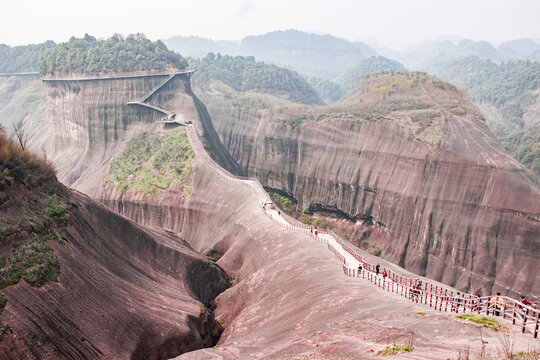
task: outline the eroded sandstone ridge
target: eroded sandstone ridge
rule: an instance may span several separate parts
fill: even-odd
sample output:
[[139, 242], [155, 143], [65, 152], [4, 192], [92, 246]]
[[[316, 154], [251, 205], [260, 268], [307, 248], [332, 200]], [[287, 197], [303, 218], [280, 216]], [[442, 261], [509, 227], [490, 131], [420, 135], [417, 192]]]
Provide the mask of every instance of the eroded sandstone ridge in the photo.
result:
[[242, 105], [241, 96], [231, 99], [216, 91], [202, 94], [201, 98], [206, 104], [220, 137], [235, 159], [267, 187], [281, 190], [296, 199], [300, 210], [324, 214], [341, 213], [358, 222], [343, 222], [339, 224], [353, 241], [368, 240], [381, 248], [383, 257], [417, 273], [472, 292], [486, 294], [496, 291], [514, 295], [521, 293], [540, 296], [539, 256], [540, 252], [540, 189], [519, 164], [509, 156], [486, 127], [478, 110], [464, 92], [447, 83], [422, 74], [384, 74], [370, 77], [362, 81], [352, 93], [334, 106], [324, 107], [272, 104], [257, 108]]
[[20, 151], [18, 145], [10, 144], [0, 132], [0, 225], [1, 255], [0, 282], [2, 289], [0, 316], [0, 359], [144, 358], [149, 359], [169, 358], [202, 347], [213, 346], [223, 329], [213, 318], [214, 298], [229, 286], [224, 271], [193, 250], [186, 242], [166, 231], [145, 229], [79, 193], [71, 191], [56, 181], [53, 170], [36, 156]]

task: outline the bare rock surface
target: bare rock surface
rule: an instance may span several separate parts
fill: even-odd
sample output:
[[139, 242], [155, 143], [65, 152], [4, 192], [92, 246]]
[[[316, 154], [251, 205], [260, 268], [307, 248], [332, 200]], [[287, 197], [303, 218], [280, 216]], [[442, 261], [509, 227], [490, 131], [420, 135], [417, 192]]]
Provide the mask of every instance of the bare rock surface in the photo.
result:
[[[537, 234], [536, 221], [513, 211], [503, 211], [500, 204], [520, 204], [524, 213], [536, 211], [535, 190], [521, 170], [504, 159], [505, 155], [492, 141], [475, 114], [462, 115], [449, 107], [434, 117], [432, 113], [417, 115], [427, 123], [419, 127], [403, 109], [385, 110], [366, 120], [361, 105], [357, 114], [350, 111], [353, 105], [345, 104], [319, 119], [320, 110], [307, 109], [310, 117], [293, 126], [287, 124], [291, 113], [234, 107], [214, 94], [203, 99], [225, 144], [248, 170], [267, 185], [293, 192], [297, 183], [303, 190], [296, 195], [303, 208], [316, 203], [350, 210], [351, 215], [365, 214], [373, 217], [376, 225], [370, 239], [384, 247], [384, 256], [413, 269], [426, 269], [425, 274], [455, 284], [468, 279], [487, 288], [501, 283], [499, 271], [469, 266], [467, 255], [488, 265], [513, 258], [514, 269], [534, 270], [537, 265], [533, 258], [538, 244], [531, 235]], [[394, 343], [407, 344], [412, 340], [413, 352], [394, 356], [398, 359], [438, 359], [455, 358], [468, 347], [473, 354], [480, 354], [483, 340], [489, 354], [498, 354], [505, 339], [512, 341], [514, 352], [538, 349], [538, 341], [520, 334], [512, 327], [502, 335], [456, 318], [453, 314], [435, 312], [372, 286], [366, 281], [344, 276], [340, 264], [328, 249], [302, 234], [279, 227], [262, 211], [259, 198], [244, 183], [227, 181], [217, 175], [197, 156], [191, 166], [189, 192], [172, 186], [153, 196], [145, 197], [132, 188], [120, 195], [115, 188], [102, 188], [103, 175], [130, 131], [149, 126], [156, 119], [143, 120], [135, 114], [119, 137], [106, 135], [108, 127], [72, 121], [76, 140], [97, 135], [104, 139], [98, 156], [89, 151], [88, 168], [82, 171], [67, 165], [60, 171], [79, 188], [143, 225], [167, 228], [179, 234], [197, 251], [212, 256], [227, 273], [234, 286], [216, 298], [215, 317], [225, 329], [216, 347], [183, 354], [180, 358], [197, 359], [351, 359], [376, 358], [379, 351]], [[448, 123], [462, 116], [464, 123], [492, 145], [495, 154], [470, 153], [465, 164], [444, 160], [461, 158], [443, 149], [459, 145], [445, 145]], [[470, 234], [482, 233], [491, 251], [493, 243], [485, 232], [515, 232], [523, 242], [516, 245], [515, 253], [522, 254], [518, 263], [509, 242], [478, 259], [475, 253], [484, 247], [456, 247], [461, 235], [451, 235], [464, 223], [471, 226]], [[168, 97], [156, 102], [188, 120], [198, 121], [202, 118], [189, 97], [172, 85]], [[495, 190], [500, 178], [511, 188], [524, 189], [525, 195], [507, 191], [506, 199], [485, 195], [485, 187]], [[159, 306], [148, 305], [143, 311], [157, 311], [156, 326], [167, 335], [172, 315], [159, 311]], [[461, 178], [475, 184], [464, 193], [452, 183], [454, 174], [459, 169]], [[174, 280], [161, 278], [149, 267], [143, 273], [166, 283], [165, 288], [177, 286]], [[486, 218], [482, 226], [477, 226], [459, 211]], [[531, 289], [538, 280], [537, 276], [526, 276], [521, 289]], [[493, 176], [484, 172], [486, 157], [492, 161]], [[467, 131], [461, 130], [474, 151], [479, 150]], [[203, 136], [203, 143], [213, 151], [218, 151], [213, 141]], [[117, 270], [122, 273], [138, 265], [122, 263]], [[477, 196], [474, 188], [483, 196], [475, 203], [462, 200]], [[155, 354], [142, 344], [140, 354]], [[84, 111], [108, 108], [96, 104]], [[389, 96], [383, 86], [376, 96]], [[422, 99], [427, 103], [434, 100], [423, 92]], [[159, 268], [164, 264], [161, 257], [153, 263]], [[213, 117], [215, 108], [222, 109], [219, 117]], [[498, 226], [508, 213], [513, 217]], [[438, 138], [438, 148], [428, 140]], [[450, 259], [458, 265], [452, 270]], [[498, 236], [495, 244], [504, 242]], [[118, 235], [127, 233], [122, 227]]]
[[364, 239], [381, 248], [383, 257], [416, 273], [474, 293], [487, 295], [497, 291], [516, 296], [522, 293], [540, 297], [539, 257], [540, 253], [540, 190], [538, 185], [500, 145], [485, 125], [480, 113], [464, 92], [447, 83], [422, 74], [388, 74], [369, 77], [359, 84], [355, 91], [333, 107], [302, 107], [300, 112], [294, 106], [270, 105], [261, 109], [233, 104], [218, 92], [202, 94], [217, 131], [234, 158], [265, 186], [283, 191], [296, 199], [300, 210], [326, 215], [345, 214], [353, 220], [346, 230], [355, 244]]
[[[80, 194], [72, 193], [71, 197], [80, 204], [69, 212], [65, 234], [66, 242], [49, 241], [60, 263], [60, 275], [57, 282], [49, 282], [39, 288], [31, 286], [21, 279], [18, 284], [9, 286], [1, 291], [8, 303], [1, 316], [2, 323], [8, 323], [12, 330], [4, 335], [0, 345], [0, 359], [93, 359], [97, 358], [116, 359], [166, 359], [199, 348], [213, 345], [220, 335], [221, 327], [212, 317], [213, 301], [215, 296], [229, 286], [221, 269], [193, 250], [181, 239], [164, 231], [145, 229], [118, 215]], [[4, 217], [11, 211], [9, 199], [0, 209]], [[8, 257], [11, 240], [2, 245], [2, 253]], [[25, 197], [23, 189], [17, 196], [18, 200]]]
[[536, 349], [539, 340], [519, 334], [519, 329], [509, 326], [508, 332], [501, 333], [479, 328], [473, 323], [456, 318], [455, 314], [437, 312], [375, 287], [366, 280], [344, 276], [339, 262], [328, 249], [302, 233], [279, 227], [263, 212], [256, 194], [243, 183], [227, 181], [213, 173], [196, 158], [194, 166], [192, 195], [184, 202], [179, 231], [198, 251], [214, 254], [233, 281], [233, 286], [217, 297], [216, 319], [223, 322], [224, 332], [216, 347], [183, 354], [179, 359], [359, 359], [378, 358], [377, 353], [393, 344], [408, 344], [412, 341], [414, 351], [396, 356], [399, 359], [439, 359], [454, 358], [469, 349], [471, 354], [479, 354], [484, 340], [485, 353], [500, 354], [501, 343], [508, 340], [515, 344], [515, 349]]

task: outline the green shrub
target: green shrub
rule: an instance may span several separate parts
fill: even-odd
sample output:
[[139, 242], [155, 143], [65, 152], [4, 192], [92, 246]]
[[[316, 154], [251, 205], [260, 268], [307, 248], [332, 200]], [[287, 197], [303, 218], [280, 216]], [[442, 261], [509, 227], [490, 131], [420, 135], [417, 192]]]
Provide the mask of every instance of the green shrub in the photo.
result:
[[21, 263], [24, 269], [23, 276], [24, 280], [32, 286], [40, 287], [47, 282], [52, 281], [57, 281], [60, 269], [59, 263], [54, 252], [45, 242], [39, 240], [35, 240], [26, 244], [14, 244], [13, 247], [16, 254], [9, 260], [13, 263]]
[[291, 199], [276, 192], [269, 192], [269, 194], [274, 201], [275, 202], [287, 213], [289, 214], [290, 212], [290, 208], [293, 203]]
[[2, 295], [0, 295], [0, 312], [1, 314], [4, 309], [7, 303], [7, 299]]
[[457, 316], [458, 318], [468, 320], [476, 323], [481, 324], [485, 327], [489, 328], [495, 331], [499, 331], [504, 329], [504, 326], [503, 326], [497, 321], [491, 318], [485, 316], [470, 314], [462, 314], [464, 315], [459, 315]]
[[67, 213], [68, 207], [58, 195], [54, 194], [45, 198], [45, 201], [47, 205], [47, 211], [49, 216], [62, 225], [67, 225], [67, 219], [64, 215]]
[[0, 289], [2, 289], [8, 286], [13, 285], [18, 283], [20, 279], [22, 274], [22, 270], [18, 267], [16, 266], [12, 266], [8, 264], [8, 265], [1, 268], [0, 271]]
[[396, 355], [405, 352], [410, 352], [413, 350], [411, 346], [405, 345], [394, 344], [394, 345], [386, 347], [386, 348], [378, 352], [377, 355], [384, 355], [382, 356], [391, 355]]
[[4, 324], [0, 325], [0, 342], [3, 338], [4, 334], [9, 333], [13, 332], [12, 331], [11, 327], [7, 324]]

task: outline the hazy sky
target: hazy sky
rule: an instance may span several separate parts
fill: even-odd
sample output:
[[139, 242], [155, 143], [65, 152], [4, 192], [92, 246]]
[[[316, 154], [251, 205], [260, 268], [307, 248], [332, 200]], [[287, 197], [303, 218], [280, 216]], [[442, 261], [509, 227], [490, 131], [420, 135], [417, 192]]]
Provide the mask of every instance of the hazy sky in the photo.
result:
[[381, 44], [401, 47], [441, 35], [458, 35], [475, 40], [487, 40], [495, 43], [507, 40], [526, 37], [540, 39], [540, 0], [298, 0], [179, 0], [120, 0], [0, 0], [0, 43], [19, 45], [42, 42], [49, 39], [59, 42], [66, 41], [72, 36], [80, 37], [86, 32], [99, 38], [108, 37], [114, 33], [126, 34], [141, 32], [151, 39], [166, 38], [175, 35], [197, 35], [213, 39], [238, 40], [247, 35], [294, 28], [305, 31], [333, 35], [351, 40], [366, 38], [376, 38]]

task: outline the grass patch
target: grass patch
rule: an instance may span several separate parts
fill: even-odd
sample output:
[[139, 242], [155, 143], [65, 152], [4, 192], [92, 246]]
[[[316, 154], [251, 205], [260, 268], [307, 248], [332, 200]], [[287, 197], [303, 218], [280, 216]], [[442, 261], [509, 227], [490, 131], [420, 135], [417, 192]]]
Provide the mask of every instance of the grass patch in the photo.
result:
[[363, 239], [358, 244], [359, 247], [363, 249], [368, 251], [371, 254], [376, 256], [380, 256], [381, 252], [381, 249], [378, 247], [369, 243], [367, 240]]
[[186, 175], [191, 167], [191, 160], [195, 157], [187, 139], [185, 129], [179, 127], [164, 133], [139, 133], [130, 138], [121, 154], [113, 160], [109, 170], [103, 181], [104, 186], [115, 184], [117, 190], [131, 188], [146, 195], [164, 191], [177, 181], [183, 182], [186, 186], [179, 186], [179, 190], [189, 186]]
[[417, 314], [421, 316], [424, 316], [426, 314], [423, 312], [418, 312]]
[[23, 273], [22, 275], [25, 281], [32, 286], [39, 287], [50, 281], [57, 281], [60, 269], [59, 263], [53, 250], [44, 241], [34, 240], [32, 242], [24, 244], [14, 244], [13, 247], [15, 254], [10, 260], [10, 264], [18, 264], [22, 265]]
[[223, 319], [221, 319], [217, 321], [219, 325], [220, 323], [220, 325], [224, 324], [225, 320]]
[[0, 269], [0, 289], [3, 289], [9, 286], [14, 285], [18, 283], [22, 275], [22, 271], [19, 267], [15, 266], [8, 265], [1, 268]]
[[284, 210], [287, 214], [291, 215], [293, 212], [293, 201], [292, 199], [277, 192], [271, 191], [270, 190], [269, 194], [273, 201], [278, 204], [280, 208]]
[[381, 355], [385, 356], [390, 355], [395, 355], [406, 352], [410, 352], [413, 350], [411, 346], [395, 344], [391, 346], [388, 346], [384, 349], [378, 352], [377, 355]]
[[488, 317], [479, 315], [471, 314], [462, 314], [464, 315], [459, 315], [457, 316], [458, 318], [468, 320], [483, 325], [483, 327], [489, 328], [495, 331], [499, 331], [505, 329], [503, 325], [502, 325], [497, 321]]

